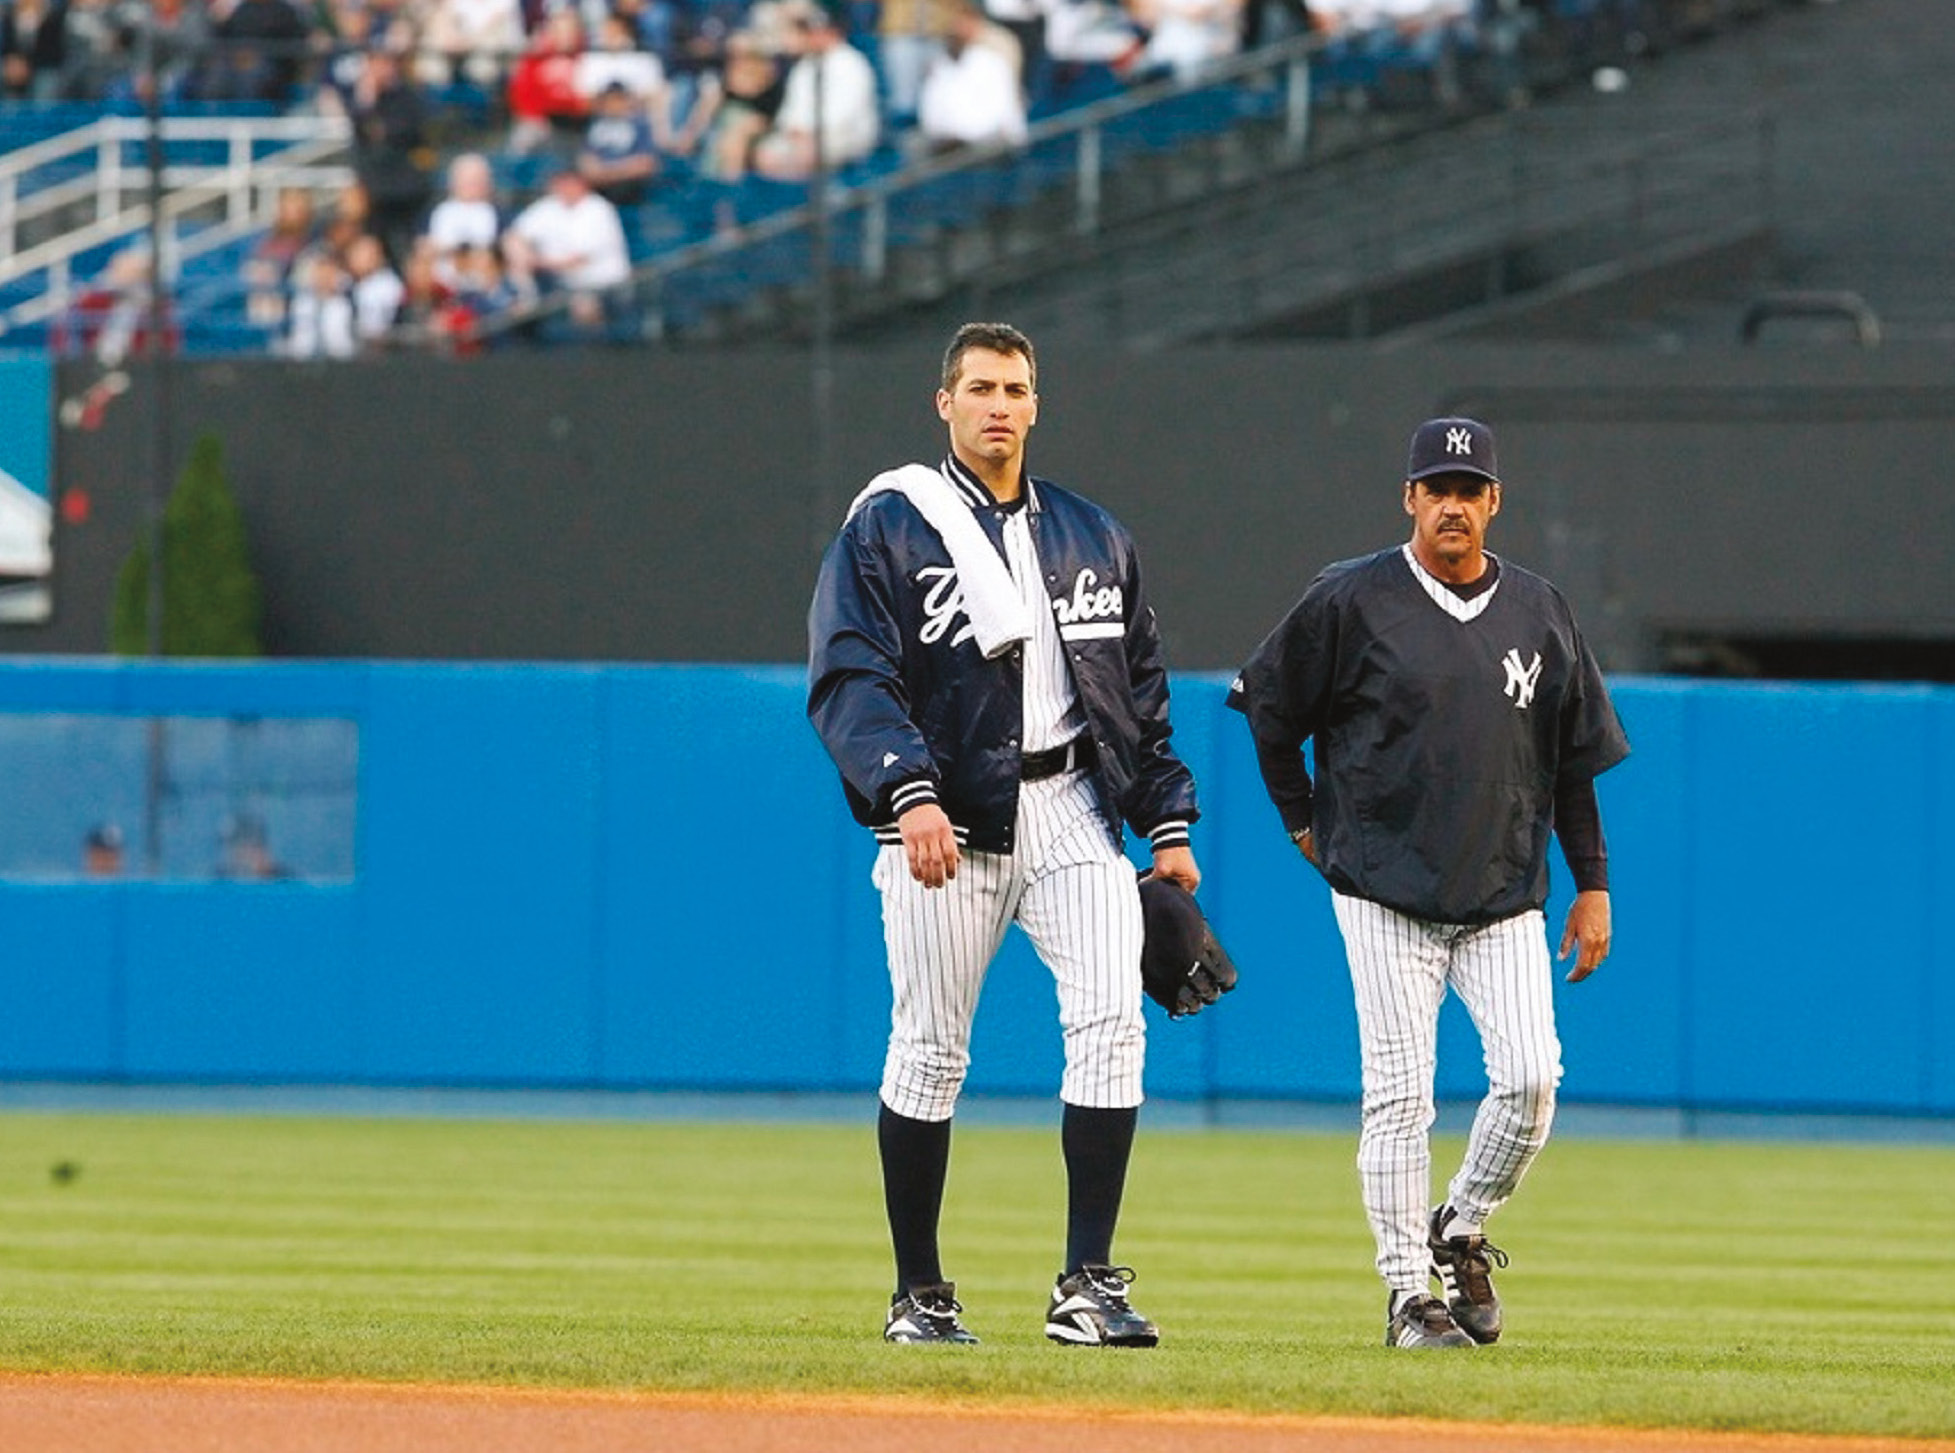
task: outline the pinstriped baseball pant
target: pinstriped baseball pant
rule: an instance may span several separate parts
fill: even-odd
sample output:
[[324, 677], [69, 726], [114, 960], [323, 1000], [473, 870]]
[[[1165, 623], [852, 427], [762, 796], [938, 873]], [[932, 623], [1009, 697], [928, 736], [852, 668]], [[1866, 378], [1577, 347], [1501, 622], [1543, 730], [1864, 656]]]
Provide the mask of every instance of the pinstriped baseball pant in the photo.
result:
[[1333, 892], [1333, 907], [1344, 939], [1355, 992], [1362, 1057], [1361, 1129], [1358, 1162], [1364, 1204], [1376, 1239], [1378, 1271], [1393, 1291], [1425, 1290], [1430, 1270], [1426, 1228], [1431, 1206], [1430, 1132], [1434, 1119], [1438, 1012], [1449, 987], [1460, 996], [1480, 1035], [1489, 1088], [1477, 1111], [1463, 1162], [1448, 1187], [1447, 1200], [1466, 1218], [1481, 1223], [1509, 1198], [1549, 1136], [1562, 1066], [1553, 1013], [1552, 970], [1543, 914], [1536, 909], [1478, 928], [1422, 922], [1366, 900]]
[[882, 896], [885, 941], [893, 990], [892, 1027], [881, 1090], [882, 1102], [901, 1115], [930, 1122], [950, 1119], [968, 1068], [971, 1027], [984, 977], [1012, 922], [1019, 923], [1054, 976], [1066, 1059], [1060, 1097], [1069, 1104], [1090, 1108], [1128, 1108], [1141, 1104], [1145, 1037], [1139, 970], [1144, 930], [1134, 868], [1113, 842], [1085, 775], [1077, 773], [1021, 785], [1014, 854], [965, 853], [956, 877], [940, 889], [925, 889], [910, 876], [903, 848], [886, 845], [878, 854], [872, 877]]

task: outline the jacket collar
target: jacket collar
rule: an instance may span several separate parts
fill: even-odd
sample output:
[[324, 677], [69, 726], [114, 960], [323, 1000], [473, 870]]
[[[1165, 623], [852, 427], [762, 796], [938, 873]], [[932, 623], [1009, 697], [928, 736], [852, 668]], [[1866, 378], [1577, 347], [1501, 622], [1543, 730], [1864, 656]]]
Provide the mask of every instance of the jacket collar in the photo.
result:
[[[998, 503], [989, 490], [966, 465], [953, 454], [948, 454], [940, 467], [941, 472], [961, 497], [975, 510], [996, 507]], [[1027, 510], [1036, 514], [1042, 507], [1034, 481], [1028, 472], [1020, 477], [1024, 503]]]

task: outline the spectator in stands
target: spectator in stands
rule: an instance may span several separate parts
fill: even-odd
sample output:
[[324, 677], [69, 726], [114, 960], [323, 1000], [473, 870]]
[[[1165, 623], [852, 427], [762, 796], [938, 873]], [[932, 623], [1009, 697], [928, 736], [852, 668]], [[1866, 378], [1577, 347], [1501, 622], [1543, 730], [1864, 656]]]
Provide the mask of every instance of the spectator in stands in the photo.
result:
[[569, 317], [580, 328], [595, 330], [624, 311], [631, 264], [624, 229], [615, 206], [592, 191], [584, 176], [573, 166], [560, 166], [550, 175], [547, 193], [522, 210], [504, 237], [512, 282], [527, 296], [567, 295]]
[[703, 73], [700, 97], [672, 145], [678, 154], [696, 156], [695, 170], [702, 178], [723, 183], [737, 182], [751, 170], [755, 146], [772, 127], [785, 95], [785, 78], [775, 60], [752, 34], [740, 31], [727, 39], [723, 64], [717, 72]]
[[332, 6], [325, 36], [317, 38], [325, 53], [318, 66], [317, 101], [322, 111], [351, 117], [356, 104], [355, 94], [366, 67], [369, 54], [376, 46], [384, 29], [376, 27], [376, 11], [358, 3], [340, 3]]
[[1014, 38], [987, 19], [977, 0], [955, 0], [944, 54], [932, 65], [923, 82], [918, 120], [921, 134], [933, 150], [1000, 144], [1022, 145], [1027, 136], [1027, 113], [1019, 78], [1009, 56], [1017, 50]]
[[356, 347], [362, 352], [373, 352], [384, 346], [402, 305], [405, 292], [403, 280], [393, 268], [379, 239], [370, 233], [357, 237], [348, 248], [345, 263]]
[[875, 72], [864, 54], [847, 43], [834, 16], [818, 5], [808, 4], [794, 11], [789, 27], [799, 54], [788, 73], [783, 101], [772, 128], [754, 147], [754, 169], [761, 175], [778, 180], [801, 181], [813, 176], [818, 164], [837, 169], [867, 157], [877, 144], [880, 130], [880, 109]]
[[435, 274], [433, 253], [423, 237], [400, 272], [403, 290], [394, 325], [394, 340], [403, 344], [413, 344], [445, 351], [451, 346], [451, 315], [456, 307], [452, 289]]
[[[149, 356], [156, 331], [151, 254], [147, 246], [139, 243], [117, 251], [95, 283], [74, 300], [54, 339], [56, 353], [87, 352], [108, 368], [118, 367], [132, 357]], [[165, 301], [161, 336], [164, 352], [175, 353], [179, 339]]]
[[211, 7], [213, 14], [219, 14], [213, 37], [215, 44], [201, 92], [208, 98], [229, 101], [263, 101], [282, 108], [294, 99], [297, 82], [310, 49], [310, 29], [291, 0], [234, 0], [221, 14], [217, 5]]
[[651, 122], [637, 97], [620, 82], [613, 81], [599, 95], [576, 165], [598, 194], [620, 208], [642, 204], [662, 165]]
[[64, 98], [93, 100], [105, 97], [112, 81], [126, 70], [128, 62], [122, 53], [122, 23], [116, 0], [69, 0], [66, 9], [67, 56], [60, 89]]
[[455, 258], [454, 311], [451, 327], [457, 353], [471, 354], [483, 350], [480, 328], [507, 313], [520, 300], [518, 292], [506, 275], [498, 248], [490, 247], [464, 247]]
[[622, 19], [631, 35], [634, 47], [647, 52], [659, 59], [662, 68], [667, 70], [678, 38], [681, 11], [687, 7], [674, 0], [610, 0], [608, 13]]
[[308, 253], [294, 270], [294, 285], [283, 352], [294, 359], [351, 358], [359, 351], [349, 277], [337, 253], [323, 246]]
[[985, 12], [990, 19], [1008, 32], [1018, 44], [1021, 85], [1031, 105], [1048, 93], [1050, 86], [1050, 58], [1046, 42], [1047, 16], [1053, 0], [984, 0]]
[[1130, 64], [1144, 46], [1144, 39], [1127, 10], [1113, 0], [1051, 0], [1046, 19], [1045, 45], [1055, 73], [1076, 72], [1095, 66], [1109, 67], [1116, 71]]
[[123, 873], [125, 864], [124, 839], [121, 829], [115, 823], [102, 823], [91, 829], [83, 839], [83, 871], [89, 878], [118, 878]]
[[428, 254], [435, 278], [449, 288], [456, 286], [456, 255], [464, 248], [495, 249], [506, 222], [496, 202], [494, 175], [488, 159], [478, 152], [457, 154], [449, 163], [446, 195], [433, 207], [416, 251]]
[[149, 70], [153, 69], [162, 105], [172, 105], [190, 97], [210, 62], [212, 32], [207, 13], [200, 0], [153, 0], [124, 6], [116, 13], [120, 37], [116, 57], [127, 68], [108, 84], [106, 95], [111, 103], [148, 105]]
[[520, 0], [435, 0], [427, 13], [418, 79], [425, 84], [439, 86], [466, 83], [500, 92], [527, 39]]
[[279, 329], [284, 325], [293, 269], [306, 250], [316, 244], [318, 225], [311, 191], [301, 187], [285, 187], [278, 193], [271, 225], [253, 246], [243, 268], [247, 291], [247, 319], [260, 327]]
[[664, 104], [666, 80], [663, 67], [658, 57], [638, 47], [636, 37], [622, 16], [607, 15], [596, 29], [594, 43], [579, 56], [576, 73], [576, 86], [594, 112], [597, 99], [610, 86], [622, 87], [639, 110], [649, 117], [657, 115]]
[[1409, 75], [1419, 80], [1426, 93], [1418, 98], [1448, 105], [1459, 98], [1458, 48], [1472, 33], [1474, 0], [1312, 0], [1313, 13], [1327, 33], [1347, 37], [1373, 57], [1398, 64], [1401, 79]]
[[728, 43], [734, 35], [746, 32], [747, 0], [693, 0], [687, 4], [674, 7], [673, 24], [662, 44], [653, 44], [641, 27], [641, 42], [661, 56], [671, 97], [669, 108], [675, 132], [696, 138], [704, 122], [693, 124], [709, 85], [721, 75], [727, 56]]
[[60, 98], [64, 87], [69, 56], [67, 0], [12, 0], [0, 13], [0, 94], [9, 99], [48, 101]]
[[905, 128], [917, 121], [924, 78], [934, 63], [944, 55], [952, 20], [950, 0], [881, 0], [878, 30], [878, 62], [884, 85], [884, 108], [892, 127]]
[[588, 100], [577, 85], [578, 58], [584, 50], [584, 28], [576, 9], [565, 8], [552, 11], [532, 36], [528, 47], [512, 72], [507, 90], [507, 103], [511, 121], [507, 150], [521, 156], [548, 148], [564, 137], [580, 135], [588, 114]]
[[227, 820], [222, 829], [222, 851], [216, 874], [223, 878], [253, 881], [268, 881], [288, 878], [292, 874], [270, 849], [268, 830], [263, 820], [255, 814], [240, 814]]
[[386, 246], [389, 258], [405, 260], [420, 229], [430, 199], [431, 185], [427, 168], [432, 155], [427, 138], [428, 111], [421, 90], [404, 75], [401, 59], [392, 48], [383, 45], [372, 50], [350, 97], [355, 139], [355, 171], [366, 191], [370, 207], [369, 225]]
[[371, 203], [364, 185], [356, 179], [342, 187], [333, 200], [331, 211], [322, 228], [318, 245], [341, 257], [353, 239], [370, 228]]
[[1308, 0], [1244, 0], [1241, 10], [1242, 19], [1241, 50], [1252, 51], [1266, 45], [1274, 45], [1295, 36], [1316, 30], [1320, 26]]
[[1127, 0], [1136, 25], [1148, 36], [1144, 47], [1132, 65], [1141, 74], [1164, 69], [1184, 84], [1193, 81], [1215, 62], [1237, 52], [1243, 27], [1240, 12], [1242, 0]]

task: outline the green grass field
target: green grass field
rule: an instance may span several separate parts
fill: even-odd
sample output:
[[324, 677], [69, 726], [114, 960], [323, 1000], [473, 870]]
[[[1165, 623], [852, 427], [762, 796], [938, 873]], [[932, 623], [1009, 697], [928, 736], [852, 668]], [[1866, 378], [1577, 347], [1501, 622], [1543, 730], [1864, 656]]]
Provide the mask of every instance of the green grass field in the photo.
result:
[[1117, 1253], [1141, 1271], [1134, 1300], [1165, 1327], [1155, 1353], [1055, 1348], [1039, 1332], [1059, 1249], [1062, 1191], [1056, 1134], [1040, 1129], [964, 1127], [956, 1137], [945, 1250], [981, 1348], [891, 1349], [878, 1340], [889, 1275], [869, 1114], [863, 1125], [764, 1125], [15, 1113], [0, 1115], [0, 1367], [671, 1389], [838, 1391], [1025, 1402], [1955, 1436], [1955, 1237], [1948, 1228], [1955, 1150], [1938, 1147], [1557, 1140], [1494, 1231], [1514, 1260], [1500, 1280], [1510, 1331], [1497, 1348], [1426, 1357], [1388, 1351], [1347, 1135], [1142, 1129]]

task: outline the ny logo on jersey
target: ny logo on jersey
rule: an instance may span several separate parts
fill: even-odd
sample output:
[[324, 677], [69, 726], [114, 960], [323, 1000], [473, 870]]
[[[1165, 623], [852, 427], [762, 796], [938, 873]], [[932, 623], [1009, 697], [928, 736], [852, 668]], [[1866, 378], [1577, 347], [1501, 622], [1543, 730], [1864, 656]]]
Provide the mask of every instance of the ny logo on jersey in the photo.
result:
[[[930, 566], [917, 571], [917, 580], [926, 587], [922, 604], [925, 620], [918, 633], [919, 642], [926, 645], [934, 644], [946, 635], [964, 609], [964, 595], [954, 569], [949, 566]], [[974, 636], [975, 627], [966, 616], [964, 625], [951, 638], [949, 644], [953, 647]]]
[[1510, 648], [1503, 660], [1506, 678], [1503, 694], [1513, 699], [1516, 708], [1523, 710], [1529, 706], [1535, 694], [1543, 664], [1539, 651], [1535, 652], [1531, 664], [1523, 665], [1518, 648]]
[[1446, 448], [1449, 453], [1470, 456], [1472, 452], [1470, 431], [1464, 427], [1448, 428], [1446, 435]]

